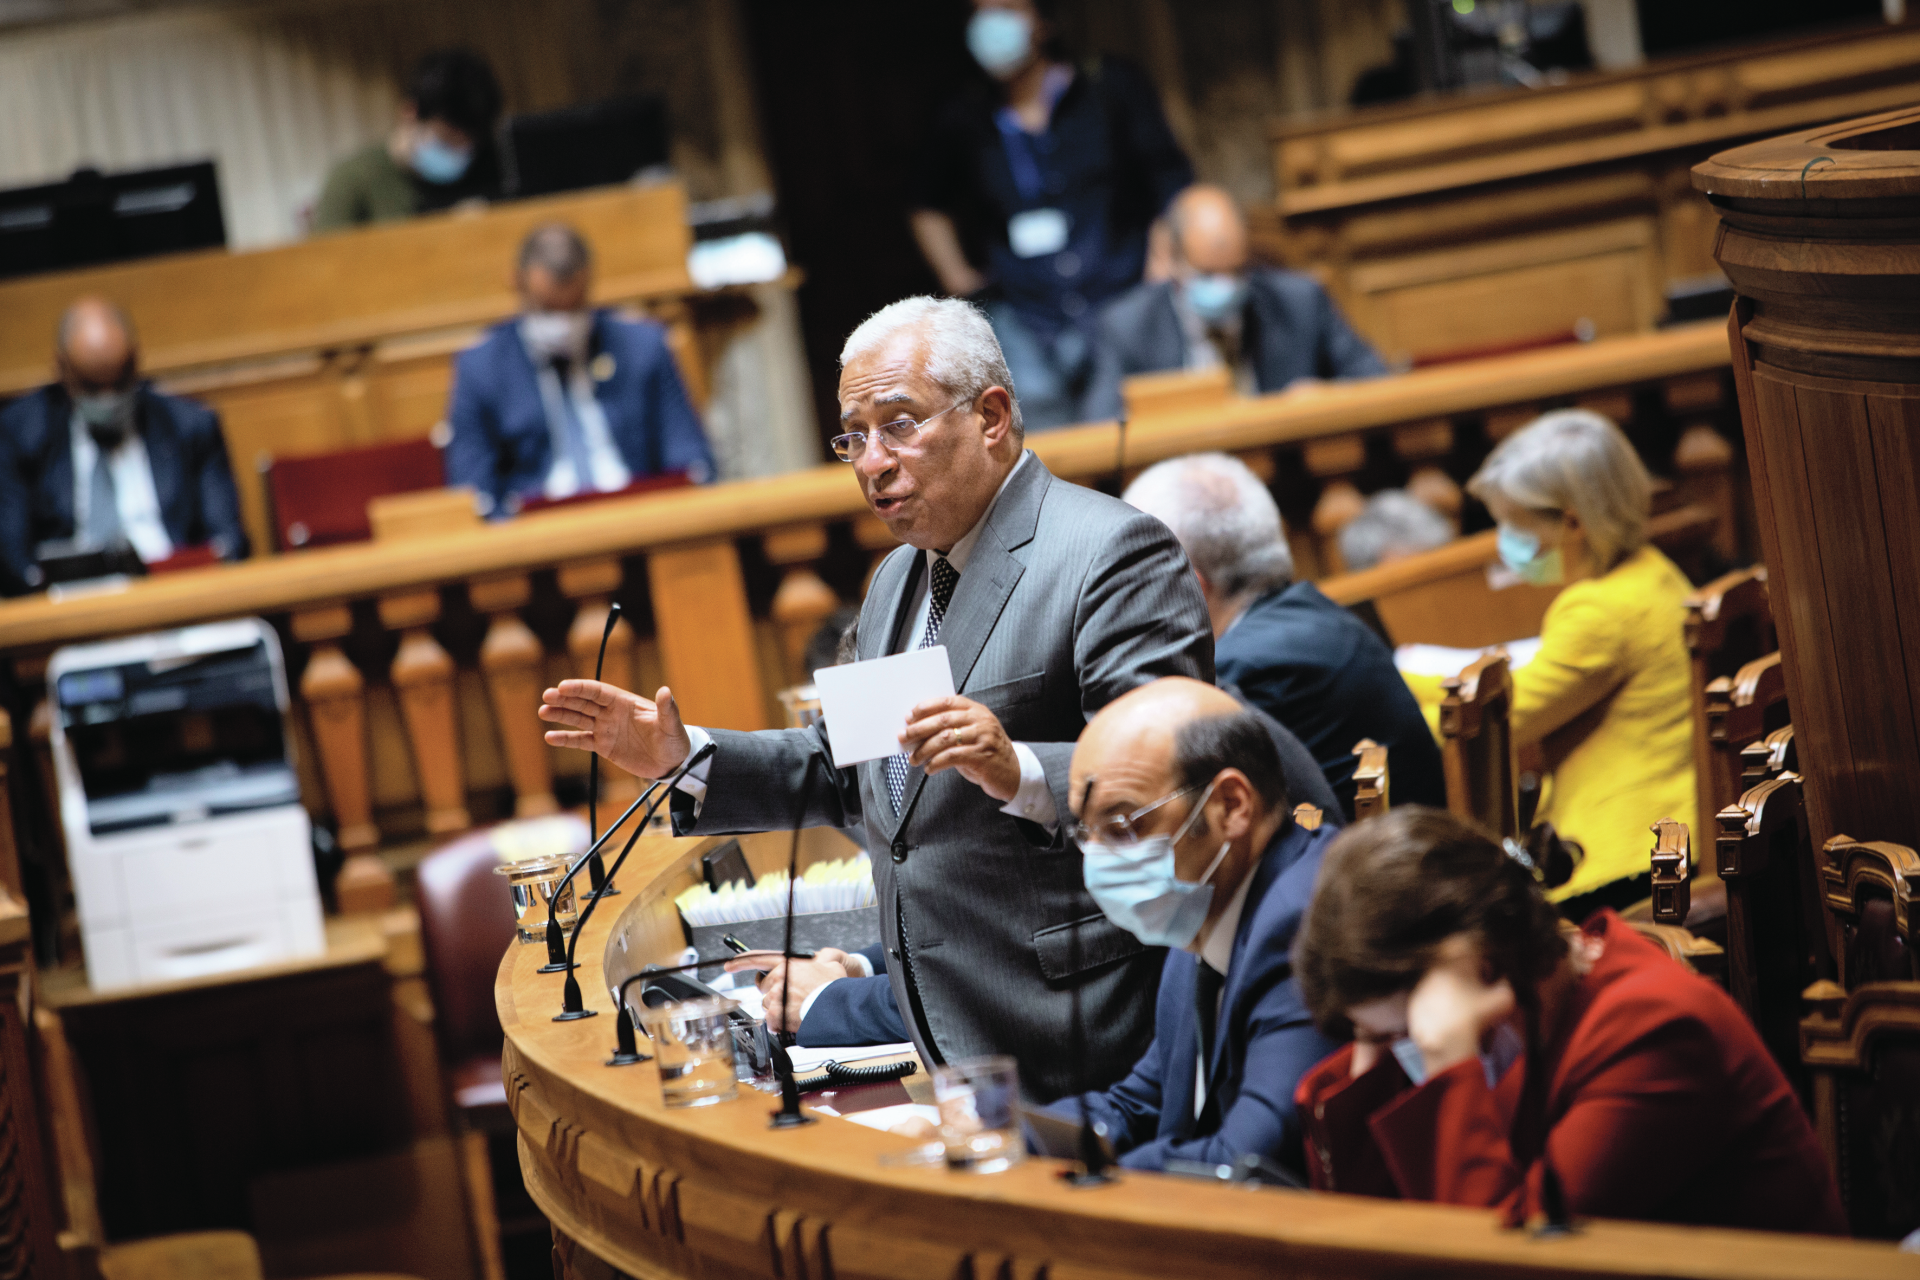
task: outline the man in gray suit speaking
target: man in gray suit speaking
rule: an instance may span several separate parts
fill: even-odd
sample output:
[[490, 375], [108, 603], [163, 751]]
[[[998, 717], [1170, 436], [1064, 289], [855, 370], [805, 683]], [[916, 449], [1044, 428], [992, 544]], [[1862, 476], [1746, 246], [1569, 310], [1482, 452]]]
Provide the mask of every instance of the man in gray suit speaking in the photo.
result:
[[592, 750], [639, 777], [664, 778], [710, 738], [717, 748], [677, 789], [674, 826], [680, 834], [726, 834], [806, 825], [861, 826], [874, 866], [892, 992], [928, 1064], [1000, 1052], [1017, 1058], [1026, 1092], [1041, 1100], [1109, 1084], [1126, 1072], [1152, 1039], [1154, 994], [1163, 957], [1111, 923], [1085, 891], [1067, 791], [1069, 756], [1088, 718], [1117, 696], [1163, 675], [1214, 678], [1207, 611], [1181, 548], [1163, 524], [1097, 492], [1059, 481], [1024, 447], [1021, 417], [1001, 350], [983, 314], [966, 302], [916, 297], [883, 308], [851, 334], [841, 356], [839, 457], [851, 463], [870, 508], [903, 543], [876, 570], [858, 622], [858, 660], [938, 643], [947, 647], [956, 695], [917, 707], [900, 735], [901, 755], [836, 771], [826, 727], [751, 733], [686, 727], [668, 688], [651, 700], [593, 681], [566, 681], [542, 697], [549, 744]]

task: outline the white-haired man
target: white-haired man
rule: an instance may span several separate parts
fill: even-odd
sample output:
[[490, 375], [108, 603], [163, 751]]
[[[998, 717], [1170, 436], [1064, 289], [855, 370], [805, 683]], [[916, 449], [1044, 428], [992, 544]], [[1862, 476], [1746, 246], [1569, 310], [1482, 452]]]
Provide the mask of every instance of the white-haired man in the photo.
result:
[[719, 834], [807, 825], [862, 826], [875, 871], [892, 992], [924, 1059], [931, 1064], [996, 1052], [1017, 1058], [1026, 1092], [1042, 1100], [1112, 1083], [1137, 1060], [1153, 1034], [1153, 996], [1163, 955], [1112, 924], [1084, 889], [1078, 847], [1066, 836], [1068, 760], [1087, 718], [1125, 691], [1167, 674], [1213, 679], [1212, 637], [1203, 600], [1179, 546], [1163, 525], [1112, 499], [1055, 479], [1023, 444], [1021, 417], [999, 345], [983, 313], [963, 301], [919, 297], [892, 304], [858, 327], [843, 348], [837, 454], [851, 464], [870, 508], [904, 544], [876, 570], [857, 625], [859, 660], [938, 643], [947, 648], [957, 695], [914, 708], [894, 757], [836, 771], [826, 728], [745, 733], [687, 728], [667, 688], [650, 700], [597, 682], [567, 681], [543, 695], [550, 744], [591, 749], [640, 777], [664, 778], [710, 738], [716, 748], [675, 797], [676, 831]]
[[1354, 795], [1355, 743], [1366, 737], [1388, 748], [1392, 801], [1445, 807], [1446, 793], [1439, 752], [1413, 695], [1398, 672], [1386, 643], [1353, 614], [1330, 600], [1309, 582], [1296, 582], [1280, 515], [1271, 493], [1241, 461], [1214, 452], [1166, 460], [1144, 471], [1124, 493], [1123, 500], [1166, 523], [1186, 550], [1208, 608], [1216, 640], [1218, 679], [1286, 726], [1311, 751], [1350, 817]]

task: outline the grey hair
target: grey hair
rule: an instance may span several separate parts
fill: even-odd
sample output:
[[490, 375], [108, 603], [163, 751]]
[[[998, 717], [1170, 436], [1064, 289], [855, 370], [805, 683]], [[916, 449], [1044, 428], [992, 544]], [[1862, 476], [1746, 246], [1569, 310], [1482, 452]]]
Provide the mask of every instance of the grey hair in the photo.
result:
[[994, 386], [1005, 388], [1012, 404], [1011, 430], [1016, 441], [1024, 438], [1024, 425], [1018, 398], [1001, 346], [983, 309], [965, 300], [918, 295], [897, 301], [868, 316], [847, 338], [840, 356], [841, 367], [875, 350], [903, 330], [917, 330], [925, 346], [925, 375], [956, 398], [972, 401]]
[[1431, 550], [1450, 542], [1457, 535], [1453, 522], [1403, 489], [1385, 489], [1370, 496], [1362, 512], [1347, 523], [1338, 533], [1338, 545], [1347, 570], [1356, 571], [1376, 566], [1391, 553], [1402, 554]]
[[1257, 596], [1290, 584], [1294, 568], [1279, 510], [1270, 492], [1244, 463], [1223, 453], [1201, 453], [1163, 461], [1147, 469], [1124, 491], [1123, 501], [1160, 520], [1172, 530], [1198, 572], [1227, 599]]
[[1651, 480], [1642, 462], [1619, 428], [1605, 416], [1588, 410], [1568, 409], [1546, 413], [1499, 444], [1466, 487], [1482, 503], [1494, 494], [1517, 506], [1545, 513], [1572, 513], [1577, 516], [1592, 554], [1602, 573], [1610, 570], [1644, 544], [1651, 503]]
[[576, 229], [564, 222], [549, 222], [534, 227], [523, 240], [517, 258], [517, 269], [522, 274], [534, 267], [546, 269], [556, 282], [564, 283], [571, 280], [591, 266], [593, 255], [587, 243]]

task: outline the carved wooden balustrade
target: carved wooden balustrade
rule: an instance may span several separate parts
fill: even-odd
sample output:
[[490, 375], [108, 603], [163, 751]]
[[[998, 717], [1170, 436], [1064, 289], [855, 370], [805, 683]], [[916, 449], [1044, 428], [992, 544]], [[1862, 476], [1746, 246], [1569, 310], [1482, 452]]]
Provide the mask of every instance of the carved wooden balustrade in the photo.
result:
[[[523, 515], [511, 522], [318, 550], [142, 580], [119, 592], [0, 604], [0, 655], [24, 690], [43, 783], [48, 716], [39, 686], [48, 653], [62, 644], [252, 614], [272, 620], [287, 651], [305, 796], [352, 852], [388, 839], [439, 836], [497, 816], [540, 814], [581, 795], [585, 757], [545, 746], [536, 710], [542, 686], [589, 673], [610, 606], [617, 601], [625, 614], [607, 654], [606, 679], [649, 693], [670, 682], [690, 722], [748, 729], [783, 723], [775, 693], [802, 680], [804, 647], [826, 614], [861, 597], [870, 567], [894, 541], [866, 509], [853, 475], [836, 465], [764, 480], [614, 499]], [[1711, 325], [1428, 370], [1377, 382], [1329, 386], [1298, 394], [1185, 406], [1130, 425], [1096, 424], [1030, 437], [1029, 444], [1059, 477], [1111, 487], [1140, 466], [1198, 449], [1225, 449], [1249, 458], [1286, 494], [1318, 502], [1301, 484], [1303, 451], [1326, 445], [1388, 457], [1409, 426], [1445, 419], [1456, 436], [1487, 439], [1487, 418], [1595, 396], [1653, 393], [1678, 382], [1718, 377], [1728, 357], [1719, 328]], [[633, 794], [632, 779], [611, 777], [613, 796]]]

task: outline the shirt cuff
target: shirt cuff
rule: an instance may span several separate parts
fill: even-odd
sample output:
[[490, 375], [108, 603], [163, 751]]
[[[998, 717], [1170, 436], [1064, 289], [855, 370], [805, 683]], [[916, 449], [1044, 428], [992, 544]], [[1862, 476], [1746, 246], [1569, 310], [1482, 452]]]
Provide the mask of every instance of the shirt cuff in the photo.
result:
[[850, 971], [849, 976], [866, 977], [876, 976], [871, 962], [866, 955], [858, 952], [849, 952], [847, 956], [847, 966]]
[[[829, 979], [809, 993], [801, 1005], [799, 1022], [803, 1024], [811, 1009], [823, 991], [835, 981], [840, 979]], [[864, 963], [864, 957], [860, 957], [862, 963]], [[791, 1029], [797, 1031], [796, 1027]]]
[[1042, 764], [1030, 747], [1017, 741], [1012, 746], [1020, 765], [1021, 777], [1019, 787], [1013, 799], [1002, 807], [1002, 813], [1035, 823], [1052, 832], [1058, 827], [1058, 810]]
[[[673, 789], [686, 795], [693, 803], [693, 815], [697, 817], [704, 803], [712, 757], [708, 756], [692, 767], [675, 785]], [[712, 742], [711, 736], [704, 729], [694, 726], [686, 726], [690, 744], [689, 756], [697, 754]]]

